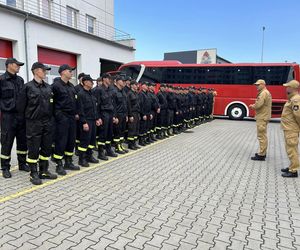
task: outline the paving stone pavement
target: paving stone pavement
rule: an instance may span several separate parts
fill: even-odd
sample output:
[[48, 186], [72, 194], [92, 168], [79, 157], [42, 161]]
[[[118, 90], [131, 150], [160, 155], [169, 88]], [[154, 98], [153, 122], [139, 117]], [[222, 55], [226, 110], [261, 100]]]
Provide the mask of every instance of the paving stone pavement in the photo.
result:
[[218, 119], [129, 155], [76, 174], [41, 187], [32, 189], [27, 173], [13, 171], [13, 179], [7, 180], [0, 178], [0, 249], [129, 249], [256, 249], [300, 249], [300, 179], [282, 179], [279, 169], [288, 165], [284, 148], [283, 137], [279, 123], [269, 123], [269, 150], [266, 162], [252, 162], [249, 157], [257, 151], [257, 145], [255, 131], [256, 127], [253, 121], [232, 121]]

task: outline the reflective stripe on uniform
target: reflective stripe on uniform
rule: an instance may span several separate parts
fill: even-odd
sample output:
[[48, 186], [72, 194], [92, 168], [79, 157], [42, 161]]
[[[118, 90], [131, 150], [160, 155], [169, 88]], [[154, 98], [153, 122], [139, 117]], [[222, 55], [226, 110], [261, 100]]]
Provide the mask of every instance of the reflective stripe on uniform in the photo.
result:
[[127, 138], [129, 141], [133, 141], [134, 139], [134, 137], [129, 137]]
[[88, 148], [91, 149], [95, 148], [95, 146], [93, 145], [89, 145]]
[[15, 152], [18, 154], [27, 154], [28, 151], [24, 151], [18, 150]]
[[76, 140], [76, 143], [79, 144], [81, 142], [78, 140]]
[[64, 154], [67, 156], [73, 156], [74, 153], [72, 152], [66, 152], [65, 150]]
[[102, 145], [102, 146], [106, 144], [105, 142], [98, 142], [98, 145]]
[[39, 158], [40, 160], [44, 160], [45, 161], [49, 160], [49, 157], [47, 157], [40, 155]]
[[58, 156], [60, 155], [53, 154], [53, 158], [59, 160], [63, 159], [63, 156]]
[[2, 154], [0, 156], [1, 159], [10, 159], [10, 156], [6, 156]]
[[26, 162], [27, 161], [29, 163], [37, 163], [38, 161], [38, 159], [33, 159], [27, 158]]
[[110, 142], [112, 141], [106, 141], [105, 144], [107, 144], [107, 145], [112, 143]]
[[78, 147], [78, 150], [84, 152], [88, 151], [87, 150], [87, 148]]

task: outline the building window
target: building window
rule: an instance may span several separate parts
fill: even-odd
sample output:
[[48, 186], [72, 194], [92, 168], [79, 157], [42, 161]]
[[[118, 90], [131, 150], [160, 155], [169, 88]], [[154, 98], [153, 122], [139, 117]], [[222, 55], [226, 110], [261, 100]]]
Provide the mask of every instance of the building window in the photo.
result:
[[6, 4], [9, 6], [14, 7], [16, 7], [16, 0], [6, 0]]
[[71, 7], [67, 6], [67, 25], [74, 28], [77, 28], [78, 22], [78, 17], [79, 11]]
[[92, 33], [93, 35], [95, 28], [95, 18], [91, 16], [87, 15], [86, 16], [87, 28], [87, 32], [90, 33]]
[[42, 17], [50, 19], [51, 17], [51, 6], [52, 0], [40, 0], [40, 14]]

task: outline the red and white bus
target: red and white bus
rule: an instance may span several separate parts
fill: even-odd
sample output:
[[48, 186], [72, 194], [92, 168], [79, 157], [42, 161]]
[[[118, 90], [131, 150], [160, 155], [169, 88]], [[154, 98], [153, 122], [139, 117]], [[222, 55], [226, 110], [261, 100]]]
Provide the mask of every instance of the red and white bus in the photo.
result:
[[118, 71], [130, 76], [138, 81], [143, 81], [172, 84], [176, 86], [181, 86], [186, 87], [190, 86], [212, 88], [217, 91], [217, 96], [215, 102], [214, 115], [228, 116], [232, 119], [241, 119], [254, 116], [254, 111], [249, 109], [249, 105], [254, 102], [257, 94], [256, 88], [253, 84], [257, 79], [265, 79], [268, 88], [272, 95], [273, 100], [272, 109], [272, 117], [280, 117], [286, 98], [285, 90], [282, 84], [293, 79], [300, 80], [299, 64], [285, 63], [258, 63], [226, 64], [183, 64], [178, 61], [139, 61], [125, 64], [120, 67]]

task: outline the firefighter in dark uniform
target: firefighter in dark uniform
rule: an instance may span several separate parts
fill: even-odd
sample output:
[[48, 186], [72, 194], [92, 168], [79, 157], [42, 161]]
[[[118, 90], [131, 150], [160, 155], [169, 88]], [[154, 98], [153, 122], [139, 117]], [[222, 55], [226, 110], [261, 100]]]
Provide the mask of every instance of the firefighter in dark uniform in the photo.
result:
[[112, 150], [111, 144], [113, 137], [113, 122], [116, 122], [115, 111], [113, 103], [112, 92], [111, 88], [112, 83], [110, 74], [104, 73], [101, 77], [102, 81], [102, 85], [97, 87], [93, 89], [93, 93], [97, 100], [98, 112], [102, 121], [102, 125], [99, 127], [98, 134], [98, 142], [97, 140], [98, 148], [98, 159], [104, 160], [108, 160], [108, 156], [113, 157], [117, 157], [117, 154]]
[[173, 86], [170, 85], [168, 88], [167, 100], [168, 102], [168, 112], [167, 116], [168, 118], [167, 135], [169, 136], [173, 135], [173, 131], [174, 117], [174, 113], [176, 109], [176, 100], [174, 94], [174, 90]]
[[158, 99], [156, 94], [155, 93], [155, 88], [156, 84], [154, 83], [149, 83], [149, 88], [148, 95], [150, 96], [152, 100], [151, 113], [153, 117], [154, 118], [150, 121], [149, 122], [148, 141], [151, 143], [152, 142], [157, 141], [157, 140], [154, 135], [156, 133], [157, 121], [157, 116], [160, 112], [159, 100]]
[[174, 113], [174, 130], [173, 128], [174, 134], [179, 134], [180, 128], [180, 119], [181, 97], [180, 90], [181, 92], [180, 88], [181, 89], [180, 87], [176, 87], [175, 89], [175, 93], [174, 97], [175, 95], [176, 105], [176, 109]]
[[130, 92], [131, 88], [131, 82], [132, 80], [130, 76], [125, 76], [124, 79], [125, 83], [123, 84], [125, 84], [124, 88], [124, 92], [125, 92], [127, 96], [129, 92]]
[[26, 133], [25, 122], [24, 118], [19, 116], [17, 112], [16, 105], [17, 99], [21, 91], [24, 86], [24, 80], [16, 74], [19, 72], [20, 66], [23, 66], [25, 64], [18, 61], [14, 58], [8, 58], [5, 63], [6, 67], [6, 72], [0, 76], [0, 99], [1, 121], [1, 164], [2, 174], [4, 178], [11, 178], [10, 168], [11, 152], [14, 140], [16, 137], [17, 145], [17, 154], [19, 169], [23, 171], [29, 172], [30, 170], [26, 162], [27, 147], [26, 142]]
[[128, 117], [128, 138], [127, 136], [128, 144], [128, 148], [134, 150], [136, 150], [140, 148], [137, 144], [138, 137], [139, 133], [140, 117], [140, 110], [139, 99], [138, 88], [138, 84], [136, 81], [132, 80], [130, 84], [131, 88], [131, 89], [128, 93], [127, 97]]
[[93, 80], [88, 74], [82, 77], [83, 89], [78, 93], [78, 97], [77, 99], [78, 103], [80, 130], [80, 142], [78, 146], [79, 156], [79, 165], [83, 167], [89, 167], [89, 163], [99, 163], [99, 161], [93, 157], [93, 150], [91, 150], [95, 147], [96, 141], [96, 126], [99, 126], [103, 123], [97, 110], [97, 98], [93, 95], [91, 90], [93, 86]]
[[114, 124], [114, 133], [114, 137], [113, 141], [115, 146], [116, 151], [115, 152], [119, 154], [124, 154], [128, 152], [128, 150], [124, 148], [123, 143], [124, 143], [124, 139], [126, 127], [126, 124], [128, 120], [127, 98], [126, 94], [124, 90], [125, 85], [124, 76], [120, 75], [121, 76], [117, 76], [115, 80], [115, 84], [113, 94], [113, 102], [115, 110], [116, 117], [118, 121], [118, 122]]
[[149, 120], [150, 122], [153, 118], [153, 117], [151, 113], [152, 101], [151, 97], [148, 94], [148, 83], [146, 82], [142, 82], [141, 85], [141, 91], [139, 94], [139, 101], [141, 110], [140, 111], [141, 114], [139, 138], [139, 145], [143, 146], [147, 146], [145, 145], [150, 143], [146, 141], [146, 139], [149, 126]]
[[[77, 94], [73, 84], [69, 82], [73, 75], [72, 71], [76, 69], [68, 65], [64, 64], [65, 65], [60, 66], [58, 71], [61, 77], [55, 79], [52, 86], [54, 103], [54, 113], [56, 125], [55, 140], [55, 147], [53, 157], [57, 165], [56, 168], [56, 172], [60, 175], [66, 175], [65, 169], [72, 170], [79, 170], [80, 168], [74, 165], [72, 158], [75, 145], [76, 135], [76, 115], [78, 115], [77, 100]], [[63, 165], [62, 159], [65, 158], [65, 164]]]
[[[52, 69], [39, 62], [33, 64], [31, 69], [34, 76], [33, 80], [27, 83], [26, 83], [19, 96], [17, 105], [19, 114], [25, 117], [26, 121], [26, 134], [28, 149], [28, 153], [27, 162], [30, 167], [30, 181], [35, 185], [43, 184], [41, 179], [56, 179], [57, 175], [50, 173], [48, 169], [49, 167], [49, 158], [51, 154], [52, 136], [53, 96], [51, 86], [44, 81], [46, 75], [46, 71]], [[38, 174], [37, 165], [39, 162], [39, 172]]]
[[166, 86], [165, 84], [161, 84], [160, 87], [160, 89], [157, 95], [160, 107], [160, 113], [158, 114], [157, 121], [158, 126], [157, 127], [157, 139], [161, 139], [165, 138], [164, 131], [166, 130], [167, 122], [167, 112], [168, 104], [165, 90]]
[[[76, 148], [75, 146], [76, 150], [76, 155], [78, 155], [78, 147], [80, 140], [79, 141], [80, 137], [80, 129], [79, 116], [77, 115], [75, 116], [76, 120]], [[82, 78], [85, 76], [85, 72], [84, 74], [83, 72], [78, 75], [78, 83], [75, 87], [76, 93], [78, 94], [83, 88]]]

